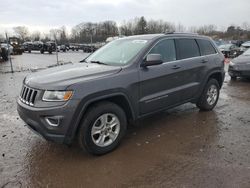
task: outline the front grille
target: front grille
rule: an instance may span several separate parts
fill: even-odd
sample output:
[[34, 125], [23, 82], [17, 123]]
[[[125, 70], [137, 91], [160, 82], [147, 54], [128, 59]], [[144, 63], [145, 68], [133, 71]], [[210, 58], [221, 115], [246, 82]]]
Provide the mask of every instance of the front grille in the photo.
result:
[[23, 87], [20, 94], [20, 100], [24, 103], [28, 105], [33, 106], [38, 92], [37, 90], [30, 88], [26, 86], [23, 86]]

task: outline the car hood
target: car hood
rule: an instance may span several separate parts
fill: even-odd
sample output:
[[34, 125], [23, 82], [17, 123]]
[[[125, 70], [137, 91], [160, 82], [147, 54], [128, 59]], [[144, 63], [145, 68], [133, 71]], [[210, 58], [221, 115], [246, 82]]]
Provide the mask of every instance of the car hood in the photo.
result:
[[111, 75], [120, 72], [122, 67], [103, 65], [91, 63], [78, 63], [76, 64], [70, 64], [47, 69], [27, 76], [25, 79], [25, 84], [31, 87], [39, 89], [54, 90], [63, 90], [67, 87], [71, 85], [80, 81], [87, 81], [95, 79], [99, 79], [103, 77]]
[[242, 55], [241, 56], [237, 56], [239, 57], [233, 59], [232, 62], [239, 65], [240, 64], [250, 64], [250, 56]]

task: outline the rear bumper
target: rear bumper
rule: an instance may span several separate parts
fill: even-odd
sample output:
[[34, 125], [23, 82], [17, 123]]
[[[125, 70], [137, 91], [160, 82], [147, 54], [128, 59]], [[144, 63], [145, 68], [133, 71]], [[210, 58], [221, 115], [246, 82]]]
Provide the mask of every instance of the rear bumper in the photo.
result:
[[[72, 140], [69, 139], [70, 135], [67, 134], [70, 128], [72, 120], [72, 118], [74, 114], [74, 109], [71, 105], [67, 104], [64, 106], [55, 107], [47, 108], [37, 108], [29, 106], [23, 103], [18, 99], [17, 104], [17, 109], [18, 113], [21, 118], [31, 130], [40, 135], [47, 140], [52, 141], [58, 143], [70, 144]], [[58, 126], [51, 126], [45, 119], [49, 117], [59, 117], [60, 119]], [[75, 101], [71, 103], [75, 103], [77, 101]]]

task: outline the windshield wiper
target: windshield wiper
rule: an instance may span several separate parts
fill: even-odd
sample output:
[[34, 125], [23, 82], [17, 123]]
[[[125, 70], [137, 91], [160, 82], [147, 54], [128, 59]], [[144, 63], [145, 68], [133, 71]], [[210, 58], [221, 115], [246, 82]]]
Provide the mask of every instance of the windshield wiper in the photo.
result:
[[104, 65], [108, 65], [107, 64], [100, 61], [89, 61], [92, 63], [100, 64]]
[[84, 59], [79, 62], [82, 63], [82, 62], [89, 63], [85, 60], [87, 59]]
[[79, 62], [83, 63], [81, 62], [89, 63], [85, 60], [91, 55], [87, 55], [84, 59]]

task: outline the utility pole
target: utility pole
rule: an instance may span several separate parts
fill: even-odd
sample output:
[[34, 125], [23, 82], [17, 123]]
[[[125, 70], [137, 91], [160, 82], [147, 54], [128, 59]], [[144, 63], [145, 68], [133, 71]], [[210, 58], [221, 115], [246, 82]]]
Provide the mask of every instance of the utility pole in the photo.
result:
[[14, 73], [13, 68], [11, 56], [10, 51], [9, 41], [8, 37], [7, 32], [5, 32], [7, 45], [8, 49], [8, 54], [11, 67], [11, 73]]
[[93, 47], [92, 42], [93, 44], [92, 39], [92, 31], [91, 33], [91, 52], [93, 52]]
[[57, 31], [55, 31], [54, 34], [55, 45], [56, 51], [56, 57], [57, 65], [59, 65], [58, 54], [57, 43], [56, 36], [57, 32], [56, 34]]
[[91, 51], [92, 53], [93, 51], [93, 34], [94, 28], [88, 28], [87, 31], [90, 35]]

